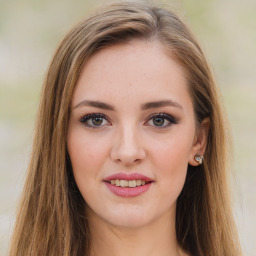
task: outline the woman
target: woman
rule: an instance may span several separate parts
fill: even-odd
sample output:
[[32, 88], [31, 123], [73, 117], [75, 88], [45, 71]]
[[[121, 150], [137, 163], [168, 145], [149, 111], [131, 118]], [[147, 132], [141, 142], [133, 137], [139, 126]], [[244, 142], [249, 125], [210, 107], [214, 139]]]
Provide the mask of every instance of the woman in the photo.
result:
[[43, 89], [30, 165], [12, 242], [10, 255], [161, 255], [220, 256], [241, 255], [239, 244], [231, 210], [228, 194], [226, 162], [227, 152], [226, 128], [216, 87], [206, 60], [198, 44], [185, 24], [173, 13], [165, 9], [148, 3], [126, 1], [104, 7], [73, 28], [60, 45], [51, 63]]

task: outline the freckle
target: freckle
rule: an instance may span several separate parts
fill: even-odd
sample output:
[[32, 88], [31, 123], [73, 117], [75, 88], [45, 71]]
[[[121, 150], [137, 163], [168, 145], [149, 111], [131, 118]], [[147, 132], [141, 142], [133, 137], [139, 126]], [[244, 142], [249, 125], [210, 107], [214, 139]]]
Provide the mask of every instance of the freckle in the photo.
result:
[[90, 153], [88, 153], [88, 157], [90, 158], [94, 158], [94, 154]]

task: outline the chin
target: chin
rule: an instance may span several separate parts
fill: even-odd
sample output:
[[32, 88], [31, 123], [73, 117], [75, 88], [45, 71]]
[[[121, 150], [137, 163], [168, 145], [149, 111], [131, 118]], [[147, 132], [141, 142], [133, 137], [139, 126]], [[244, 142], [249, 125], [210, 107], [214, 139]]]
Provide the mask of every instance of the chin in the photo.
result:
[[123, 228], [139, 228], [144, 226], [151, 222], [152, 217], [150, 213], [141, 207], [137, 205], [123, 205], [121, 204], [116, 207], [112, 207], [111, 211], [110, 209], [103, 211], [99, 211], [91, 212], [91, 214], [96, 215], [104, 222], [116, 227]]
[[115, 218], [111, 219], [108, 220], [111, 225], [114, 226], [121, 228], [130, 229], [128, 228], [132, 229], [141, 228], [145, 226], [150, 223], [150, 221], [145, 219], [144, 217], [140, 216], [131, 216], [125, 215], [123, 216], [119, 216]]

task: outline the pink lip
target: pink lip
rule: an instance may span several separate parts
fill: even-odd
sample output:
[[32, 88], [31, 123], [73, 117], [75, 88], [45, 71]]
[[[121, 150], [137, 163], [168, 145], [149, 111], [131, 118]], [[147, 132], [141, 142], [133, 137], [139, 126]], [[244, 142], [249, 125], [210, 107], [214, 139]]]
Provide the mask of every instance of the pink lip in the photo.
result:
[[[140, 195], [145, 192], [149, 189], [153, 182], [154, 181], [150, 178], [146, 176], [142, 175], [138, 173], [127, 174], [123, 173], [119, 173], [112, 175], [105, 178], [104, 181], [104, 182], [110, 191], [116, 195], [123, 197], [135, 197]], [[116, 179], [123, 180], [143, 180], [150, 183], [132, 188], [126, 187], [120, 187], [110, 184], [109, 181], [114, 180]]]
[[117, 179], [122, 180], [145, 180], [146, 182], [153, 181], [152, 179], [144, 175], [137, 173], [125, 174], [127, 173], [117, 173], [115, 174], [114, 174], [105, 178], [104, 181], [109, 181]]

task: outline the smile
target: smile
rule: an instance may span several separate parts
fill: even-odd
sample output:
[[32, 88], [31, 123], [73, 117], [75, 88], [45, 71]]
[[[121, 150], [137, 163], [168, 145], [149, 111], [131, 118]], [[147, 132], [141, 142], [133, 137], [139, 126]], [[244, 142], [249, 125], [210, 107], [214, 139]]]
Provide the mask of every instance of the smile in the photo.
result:
[[109, 190], [113, 193], [118, 196], [125, 197], [133, 197], [141, 195], [149, 189], [154, 180], [146, 176], [142, 175], [138, 173], [127, 174], [125, 173], [118, 173], [108, 177], [103, 180]]
[[112, 180], [111, 179], [110, 184], [120, 187], [128, 187], [132, 188], [145, 185], [146, 183], [146, 181], [144, 180], [124, 180], [114, 179], [116, 180]]

